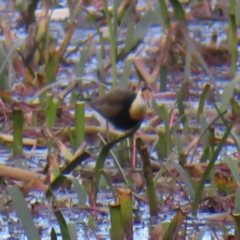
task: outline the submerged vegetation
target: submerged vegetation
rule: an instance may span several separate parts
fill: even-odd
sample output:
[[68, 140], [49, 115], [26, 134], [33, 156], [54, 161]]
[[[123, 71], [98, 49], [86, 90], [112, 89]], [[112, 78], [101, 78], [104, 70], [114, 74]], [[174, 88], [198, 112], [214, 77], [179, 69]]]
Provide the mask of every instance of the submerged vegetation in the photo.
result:
[[[240, 77], [237, 73], [239, 65], [238, 46], [239, 38], [237, 30], [240, 25], [240, 2], [233, 0], [224, 2], [160, 0], [145, 0], [140, 4], [133, 0], [113, 0], [111, 4], [106, 0], [80, 1], [69, 0], [64, 8], [61, 2], [45, 0], [14, 1], [15, 5], [8, 5], [8, 11], [2, 11], [0, 21], [1, 32], [0, 59], [0, 112], [1, 130], [0, 134], [2, 155], [0, 167], [1, 183], [1, 218], [6, 226], [14, 225], [16, 230], [8, 230], [5, 238], [19, 239], [26, 235], [28, 239], [56, 239], [60, 236], [64, 239], [163, 239], [240, 239], [239, 209], [240, 189], [239, 154], [240, 150], [239, 121], [240, 107], [238, 102]], [[92, 113], [87, 101], [93, 97], [115, 89], [134, 91], [143, 86], [151, 87], [154, 96], [144, 124], [125, 133], [101, 125]], [[208, 36], [204, 37], [204, 29], [208, 25]]]

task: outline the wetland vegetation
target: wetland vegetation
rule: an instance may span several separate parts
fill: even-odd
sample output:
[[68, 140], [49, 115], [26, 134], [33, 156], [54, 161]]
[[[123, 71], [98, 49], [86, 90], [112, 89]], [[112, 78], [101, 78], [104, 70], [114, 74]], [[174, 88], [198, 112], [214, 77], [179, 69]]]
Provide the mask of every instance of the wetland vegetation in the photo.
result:
[[[0, 160], [1, 198], [1, 239], [110, 239], [114, 240], [129, 239], [173, 240], [178, 239], [240, 239], [240, 187], [239, 157], [240, 149], [240, 131], [239, 126], [240, 108], [239, 45], [240, 3], [236, 0], [223, 1], [135, 0], [70, 0], [66, 1], [34, 0], [2, 1], [0, 20], [1, 37], [0, 52], [0, 130], [1, 156]], [[99, 122], [88, 103], [89, 99], [115, 89], [134, 91], [148, 85], [154, 96], [146, 118], [139, 129], [135, 128], [125, 133], [116, 129], [108, 129]]]

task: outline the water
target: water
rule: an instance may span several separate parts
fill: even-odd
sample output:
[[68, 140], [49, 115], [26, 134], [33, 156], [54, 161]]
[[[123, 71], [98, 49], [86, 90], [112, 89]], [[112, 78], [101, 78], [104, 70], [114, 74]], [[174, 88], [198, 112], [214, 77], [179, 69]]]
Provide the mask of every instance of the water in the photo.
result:
[[[87, 226], [88, 217], [93, 211], [82, 210], [78, 205], [78, 200], [74, 190], [71, 192], [67, 190], [62, 191], [58, 190], [56, 194], [58, 201], [68, 206], [61, 209], [65, 219], [70, 222], [75, 223], [78, 229], [79, 239], [85, 239], [94, 238], [93, 232]], [[32, 191], [26, 198], [29, 208], [34, 204], [36, 213], [33, 217], [37, 227], [41, 228], [42, 239], [49, 239], [50, 231], [53, 226], [59, 234], [60, 230], [58, 224], [51, 209], [48, 205], [49, 203], [45, 201], [43, 193], [39, 191]], [[190, 35], [195, 37], [203, 43], [209, 44], [213, 31], [218, 32], [218, 43], [226, 38], [226, 34], [224, 30], [227, 26], [227, 22], [222, 22], [201, 21], [197, 22], [193, 22], [189, 24]], [[7, 208], [5, 213], [0, 214], [0, 220], [2, 239], [26, 239], [16, 214], [14, 211], [9, 212]], [[134, 224], [134, 239], [148, 239], [149, 235], [149, 210], [147, 204], [141, 203], [140, 209], [138, 214], [141, 214], [140, 223]], [[162, 28], [154, 24], [149, 30], [136, 51], [139, 57], [148, 55], [147, 51], [162, 34]], [[28, 161], [30, 169], [36, 171], [41, 170], [45, 166], [47, 149], [36, 149], [32, 151], [24, 148], [24, 152], [34, 154]], [[98, 215], [96, 234], [102, 239], [109, 239], [109, 229], [110, 223], [108, 215], [102, 213]], [[98, 67], [98, 59], [92, 56], [87, 62], [84, 75], [84, 82], [91, 82], [92, 79], [97, 80], [97, 76], [96, 71]], [[76, 42], [85, 40], [89, 36], [93, 35], [96, 31], [92, 29], [77, 29], [74, 33], [71, 44], [68, 49], [68, 52], [75, 47]], [[200, 75], [190, 74], [190, 80], [195, 78], [194, 83], [196, 84], [195, 91], [199, 93], [204, 85], [209, 81], [209, 77], [202, 72]], [[61, 69], [57, 77], [61, 83], [67, 85], [70, 78], [74, 77], [74, 66], [64, 68], [70, 72], [65, 72]], [[110, 192], [106, 190], [99, 193], [98, 201], [107, 209], [109, 203], [114, 202]], [[50, 26], [51, 31], [56, 38], [61, 41], [63, 37], [63, 24], [58, 22], [53, 22]], [[160, 223], [170, 221], [176, 212], [172, 210], [167, 206], [164, 212], [160, 214], [158, 221]], [[4, 147], [0, 159], [1, 164], [13, 165], [14, 161], [9, 159], [11, 152]], [[220, 93], [221, 93], [230, 80], [227, 78], [220, 78], [216, 80]], [[76, 52], [67, 59], [74, 63], [78, 62], [81, 56], [80, 50]], [[25, 39], [27, 35], [22, 29], [18, 29], [16, 32], [20, 42]], [[222, 150], [229, 156], [237, 150], [234, 146], [228, 146]], [[174, 105], [175, 99], [167, 99], [159, 98], [157, 100], [170, 106]], [[218, 66], [213, 68], [219, 73], [228, 72], [229, 66]], [[185, 199], [180, 195], [176, 194], [173, 204], [184, 203]], [[168, 92], [175, 92], [180, 84], [168, 84]], [[207, 240], [212, 238], [210, 228], [202, 239]], [[100, 51], [100, 44], [98, 44], [98, 36], [94, 37], [96, 51]], [[199, 103], [197, 99], [190, 102], [193, 108], [197, 108]], [[118, 73], [121, 74], [124, 65], [122, 61], [118, 65]], [[134, 72], [134, 67], [132, 67], [132, 81], [137, 81], [138, 79]], [[199, 219], [195, 219], [192, 226], [188, 226], [188, 232], [194, 231], [194, 224]], [[106, 167], [113, 168], [112, 159], [108, 159]], [[11, 19], [12, 13], [6, 14], [8, 20], [14, 22], [15, 18]], [[91, 167], [95, 164], [92, 159], [85, 167]], [[165, 201], [169, 195], [166, 193], [160, 196]], [[224, 130], [218, 128], [217, 134], [222, 135]], [[106, 72], [107, 80], [111, 81], [110, 74]], [[144, 5], [146, 1], [139, 1], [140, 6]], [[209, 225], [203, 219], [201, 225]], [[202, 150], [201, 148], [197, 148], [199, 156]], [[197, 154], [194, 161], [199, 161]], [[62, 5], [65, 6], [66, 2], [62, 0]], [[69, 102], [70, 94], [66, 101]], [[93, 112], [87, 111], [88, 115]], [[147, 126], [148, 122], [142, 124]], [[151, 153], [156, 156], [156, 152]], [[229, 229], [233, 228], [230, 224]], [[208, 109], [212, 109], [211, 105]], [[96, 152], [96, 145], [94, 145], [95, 149]], [[198, 215], [199, 218], [203, 215]]]

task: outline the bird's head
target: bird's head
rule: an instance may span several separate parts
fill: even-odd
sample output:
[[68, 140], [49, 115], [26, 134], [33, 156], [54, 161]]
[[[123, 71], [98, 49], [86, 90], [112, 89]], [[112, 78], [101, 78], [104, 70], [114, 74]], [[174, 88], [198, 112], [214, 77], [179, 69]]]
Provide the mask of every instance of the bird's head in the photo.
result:
[[148, 87], [144, 87], [142, 88], [138, 91], [137, 96], [136, 98], [143, 103], [147, 104], [148, 107], [151, 108], [151, 101], [153, 97], [153, 95], [151, 89]]

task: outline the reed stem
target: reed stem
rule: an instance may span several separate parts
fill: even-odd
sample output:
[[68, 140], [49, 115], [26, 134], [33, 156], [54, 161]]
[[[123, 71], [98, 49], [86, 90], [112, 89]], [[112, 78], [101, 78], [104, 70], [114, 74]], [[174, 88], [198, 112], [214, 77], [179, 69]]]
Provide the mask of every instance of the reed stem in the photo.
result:
[[[115, 26], [116, 25], [112, 23], [109, 10], [108, 8], [108, 4], [107, 0], [103, 0], [104, 7], [104, 11], [106, 16], [107, 25], [108, 25], [110, 41], [111, 53], [111, 58], [112, 76], [112, 89], [115, 90], [116, 88], [117, 66], [116, 68], [117, 54], [117, 42], [116, 42], [117, 37], [114, 33], [116, 32]], [[115, 5], [114, 8], [116, 7]]]
[[109, 207], [110, 213], [111, 225], [110, 232], [111, 240], [124, 240], [124, 234], [122, 222], [121, 208], [120, 204], [110, 204]]
[[127, 189], [118, 189], [118, 200], [121, 206], [121, 210], [123, 227], [125, 238], [128, 240], [132, 240], [133, 238], [133, 219], [132, 212], [133, 214], [132, 199], [132, 195], [131, 190]]
[[55, 125], [57, 114], [57, 112], [59, 101], [58, 99], [53, 99], [53, 98], [52, 94], [47, 94], [47, 103], [46, 120], [46, 126], [50, 128], [53, 128]]
[[229, 3], [230, 3], [229, 8], [229, 21], [228, 34], [228, 38], [229, 50], [231, 57], [231, 75], [234, 76], [236, 72], [237, 67], [236, 62], [237, 64], [237, 40], [237, 28], [235, 11], [236, 5], [236, 1], [234, 0], [230, 0]]
[[13, 153], [14, 157], [18, 157], [22, 155], [23, 143], [23, 114], [22, 109], [18, 108], [15, 108], [13, 111]]
[[157, 216], [158, 215], [158, 211], [157, 200], [154, 186], [152, 170], [147, 147], [145, 146], [140, 138], [137, 138], [136, 141], [136, 145], [141, 157], [143, 163], [143, 167], [144, 175], [146, 182], [147, 192], [149, 203], [150, 213], [151, 217]]
[[84, 140], [85, 136], [85, 116], [84, 112], [85, 106], [84, 102], [76, 102], [75, 109], [75, 146], [75, 150], [79, 144], [80, 145]]

